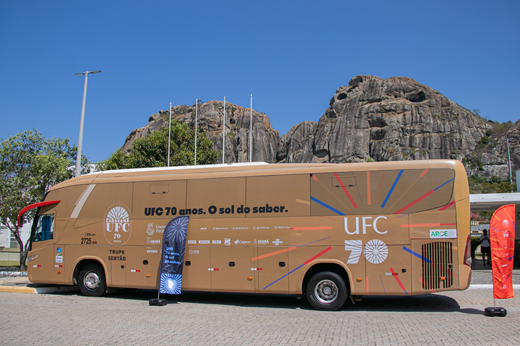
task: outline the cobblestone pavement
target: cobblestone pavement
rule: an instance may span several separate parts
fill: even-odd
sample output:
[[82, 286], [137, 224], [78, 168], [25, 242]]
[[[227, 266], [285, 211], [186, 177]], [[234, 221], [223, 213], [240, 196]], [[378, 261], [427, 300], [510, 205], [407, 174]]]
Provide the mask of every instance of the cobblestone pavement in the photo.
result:
[[341, 311], [325, 312], [312, 310], [306, 300], [297, 300], [294, 296], [204, 293], [184, 293], [180, 296], [160, 296], [168, 299], [168, 306], [149, 306], [148, 299], [156, 297], [156, 291], [127, 289], [101, 298], [85, 297], [75, 293], [49, 294], [42, 295], [11, 293], [1, 293], [0, 344], [7, 345], [201, 345], [431, 345], [520, 345], [520, 290], [515, 290], [516, 298], [497, 301], [497, 306], [505, 307], [509, 313], [505, 318], [483, 316], [484, 307], [493, 306], [492, 289], [470, 289], [466, 291], [408, 297], [366, 297], [355, 305], [349, 300]]

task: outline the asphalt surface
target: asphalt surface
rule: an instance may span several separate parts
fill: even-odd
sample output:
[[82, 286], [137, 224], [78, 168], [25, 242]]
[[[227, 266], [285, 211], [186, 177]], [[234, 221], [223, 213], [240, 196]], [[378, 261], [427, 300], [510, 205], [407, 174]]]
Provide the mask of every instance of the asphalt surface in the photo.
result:
[[[70, 345], [263, 345], [520, 345], [520, 289], [515, 291], [516, 298], [496, 301], [497, 305], [507, 309], [507, 317], [486, 317], [483, 310], [494, 304], [491, 282], [491, 268], [476, 264], [473, 272], [471, 288], [467, 290], [408, 297], [384, 296], [369, 296], [354, 304], [350, 299], [340, 311], [328, 312], [313, 310], [305, 299], [298, 299], [293, 295], [275, 295], [183, 292], [180, 296], [160, 295], [169, 302], [166, 306], [149, 306], [149, 299], [157, 297], [157, 291], [124, 289], [100, 298], [86, 297], [76, 291], [41, 294], [22, 294], [15, 290], [0, 294], [0, 332], [0, 345]], [[13, 289], [48, 288], [53, 286], [29, 284], [26, 277], [2, 277], [0, 286]], [[520, 270], [514, 270], [513, 282], [520, 285]]]

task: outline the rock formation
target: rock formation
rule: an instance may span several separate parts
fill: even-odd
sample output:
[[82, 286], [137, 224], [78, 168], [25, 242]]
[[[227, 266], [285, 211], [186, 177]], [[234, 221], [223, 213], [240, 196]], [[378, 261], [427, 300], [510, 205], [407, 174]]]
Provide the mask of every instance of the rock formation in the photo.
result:
[[[253, 161], [276, 162], [329, 162], [336, 163], [365, 161], [369, 158], [378, 161], [431, 159], [456, 159], [465, 162], [468, 173], [489, 177], [495, 175], [505, 179], [509, 176], [506, 143], [496, 138], [489, 139], [494, 128], [489, 122], [450, 100], [437, 91], [406, 77], [393, 77], [385, 79], [374, 76], [360, 75], [353, 78], [348, 85], [340, 87], [330, 101], [330, 106], [317, 122], [307, 121], [296, 125], [280, 138], [279, 132], [273, 129], [267, 116], [253, 110]], [[249, 162], [249, 132], [250, 110], [227, 102], [225, 127], [226, 137], [225, 162]], [[199, 105], [198, 122], [199, 131], [204, 132], [213, 140], [215, 150], [222, 150], [222, 123], [224, 107], [223, 101], [210, 101]], [[150, 116], [148, 125], [131, 132], [121, 150], [128, 154], [135, 139], [145, 136], [167, 124], [169, 115], [167, 110]], [[507, 132], [513, 165], [513, 170], [520, 169], [520, 120]], [[195, 127], [195, 105], [172, 107], [172, 117], [191, 126]]]

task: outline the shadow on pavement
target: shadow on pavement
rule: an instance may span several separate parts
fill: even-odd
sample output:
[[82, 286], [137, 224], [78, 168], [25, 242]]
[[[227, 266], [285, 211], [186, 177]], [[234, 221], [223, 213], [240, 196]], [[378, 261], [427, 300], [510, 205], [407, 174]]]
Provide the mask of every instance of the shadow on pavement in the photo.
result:
[[[371, 296], [363, 297], [363, 300], [354, 304], [349, 298], [340, 311], [366, 312], [438, 312], [458, 312], [472, 314], [480, 314], [484, 313], [475, 309], [461, 309], [457, 301], [451, 297], [435, 294], [428, 294], [408, 297], [402, 296]], [[291, 309], [314, 310], [305, 298], [299, 299], [294, 295], [268, 294], [255, 294], [200, 292], [183, 292], [180, 296], [161, 294], [159, 298], [167, 300], [169, 305], [178, 303], [193, 304], [199, 304], [278, 309]], [[117, 293], [110, 294], [100, 299], [120, 299], [141, 301], [147, 305], [150, 298], [157, 298], [157, 290], [120, 289]], [[69, 293], [78, 295], [78, 293]]]

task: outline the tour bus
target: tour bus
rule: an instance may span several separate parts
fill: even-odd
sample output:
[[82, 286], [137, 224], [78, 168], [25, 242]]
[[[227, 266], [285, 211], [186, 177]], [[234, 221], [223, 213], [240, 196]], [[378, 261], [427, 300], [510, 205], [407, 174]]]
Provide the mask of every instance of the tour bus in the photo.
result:
[[426, 160], [340, 164], [311, 163], [307, 164], [274, 164], [258, 163], [116, 170], [92, 173], [65, 181], [51, 188], [42, 202], [24, 208], [18, 217], [31, 208], [38, 208], [33, 223], [28, 261], [29, 280], [35, 283], [78, 285], [82, 293], [89, 296], [101, 296], [110, 288], [158, 289], [163, 231], [170, 220], [183, 215], [189, 216], [182, 273], [182, 291], [265, 293], [304, 295], [315, 309], [338, 310], [349, 297], [355, 302], [367, 295], [399, 295], [406, 296], [468, 288], [471, 276], [469, 191], [465, 169], [458, 160]]

